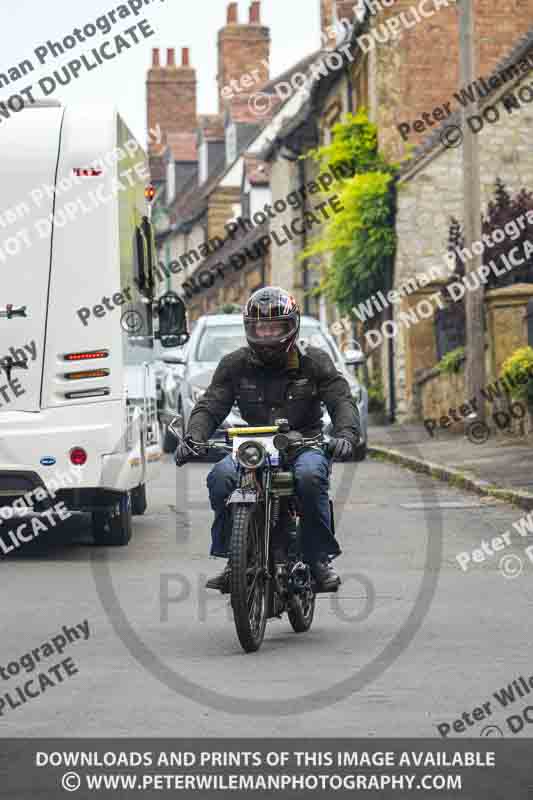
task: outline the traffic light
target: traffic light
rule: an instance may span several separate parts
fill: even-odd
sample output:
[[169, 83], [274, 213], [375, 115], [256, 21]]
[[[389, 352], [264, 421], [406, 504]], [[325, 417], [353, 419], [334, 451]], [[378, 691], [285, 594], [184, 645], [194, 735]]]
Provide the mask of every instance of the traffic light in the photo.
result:
[[145, 190], [145, 197], [147, 201], [147, 202], [151, 203], [154, 199], [156, 191], [154, 186], [153, 185], [149, 185]]

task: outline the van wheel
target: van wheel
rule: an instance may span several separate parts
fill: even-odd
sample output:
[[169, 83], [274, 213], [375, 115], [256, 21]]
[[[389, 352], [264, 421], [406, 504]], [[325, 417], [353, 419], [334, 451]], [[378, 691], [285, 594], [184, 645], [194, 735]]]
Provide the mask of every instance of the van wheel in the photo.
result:
[[131, 539], [132, 533], [132, 507], [130, 494], [126, 493], [112, 510], [93, 512], [92, 517], [94, 542], [98, 545], [115, 546], [126, 546]]
[[144, 514], [147, 508], [146, 488], [146, 484], [140, 484], [131, 491], [131, 508], [133, 516], [140, 516]]

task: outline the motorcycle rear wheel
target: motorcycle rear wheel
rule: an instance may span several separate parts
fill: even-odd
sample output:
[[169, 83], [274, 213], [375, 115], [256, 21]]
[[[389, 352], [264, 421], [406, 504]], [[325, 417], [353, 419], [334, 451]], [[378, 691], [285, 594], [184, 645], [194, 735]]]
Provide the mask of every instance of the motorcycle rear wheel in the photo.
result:
[[259, 506], [244, 504], [234, 504], [233, 509], [233, 522], [230, 555], [231, 571], [231, 601], [238, 638], [245, 652], [249, 653], [257, 651], [263, 642], [270, 603], [271, 582], [267, 576], [267, 572], [262, 562], [262, 539], [261, 534], [264, 518]]

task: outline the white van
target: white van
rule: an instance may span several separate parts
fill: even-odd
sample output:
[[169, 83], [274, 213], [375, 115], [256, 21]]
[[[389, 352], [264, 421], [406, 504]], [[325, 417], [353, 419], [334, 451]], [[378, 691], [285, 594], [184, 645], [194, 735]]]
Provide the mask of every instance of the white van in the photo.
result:
[[92, 511], [95, 542], [124, 546], [131, 537], [131, 516], [146, 509], [146, 482], [154, 476], [162, 456], [157, 416], [156, 387], [153, 365], [154, 319], [158, 319], [162, 342], [174, 346], [186, 323], [184, 308], [172, 305], [170, 316], [154, 297], [155, 246], [145, 195], [149, 177], [146, 155], [113, 108], [68, 106], [45, 102], [28, 107], [0, 123], [0, 507], [5, 508], [39, 486], [51, 488], [70, 510]]

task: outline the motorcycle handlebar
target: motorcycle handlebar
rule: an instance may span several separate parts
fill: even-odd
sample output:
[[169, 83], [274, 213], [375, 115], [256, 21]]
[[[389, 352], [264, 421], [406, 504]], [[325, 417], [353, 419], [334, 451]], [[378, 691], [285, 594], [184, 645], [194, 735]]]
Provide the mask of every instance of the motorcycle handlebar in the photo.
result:
[[[211, 440], [198, 442], [191, 439], [187, 444], [193, 455], [198, 455], [198, 451], [204, 450], [208, 448], [221, 449], [231, 452], [232, 448], [231, 444], [224, 443], [219, 440]], [[310, 447], [316, 447], [326, 451], [329, 443], [324, 438], [322, 434], [311, 438], [303, 438], [289, 442], [289, 449], [307, 446]], [[176, 418], [169, 423], [169, 428], [178, 440], [178, 444], [185, 442], [184, 438], [174, 425], [178, 418]]]

